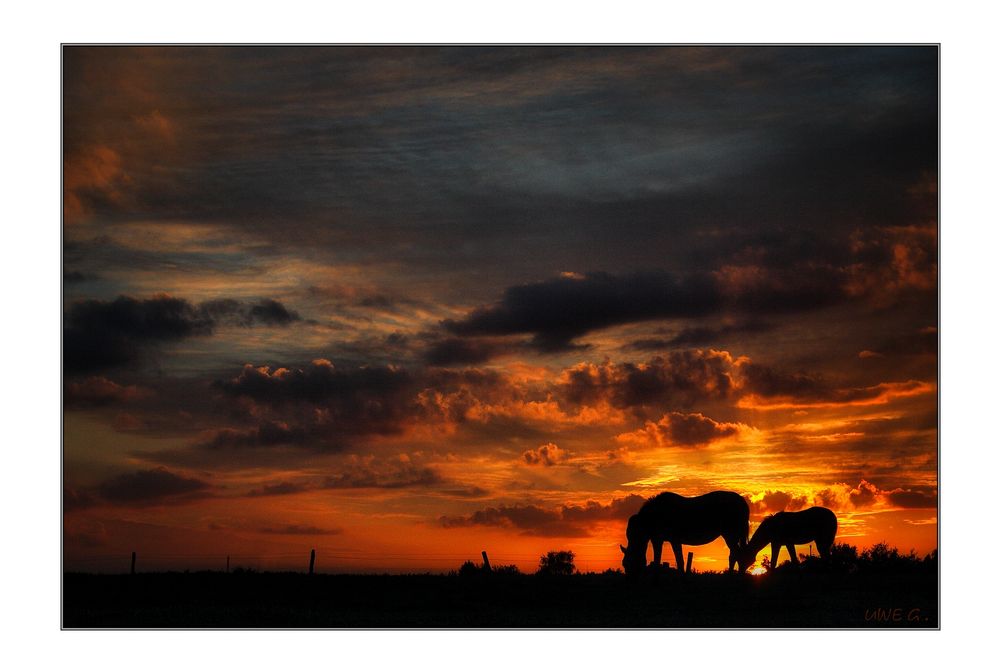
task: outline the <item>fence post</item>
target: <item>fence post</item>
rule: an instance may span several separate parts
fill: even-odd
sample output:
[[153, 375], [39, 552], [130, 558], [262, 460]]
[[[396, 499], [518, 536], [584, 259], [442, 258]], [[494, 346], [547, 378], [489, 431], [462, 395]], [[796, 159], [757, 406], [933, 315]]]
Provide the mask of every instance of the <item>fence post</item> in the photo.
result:
[[686, 572], [690, 573], [692, 568], [693, 554], [694, 553], [689, 551], [687, 555], [687, 557]]
[[312, 549], [310, 554], [309, 571], [309, 575], [313, 575], [314, 571], [315, 555], [315, 549]]
[[133, 551], [131, 554], [131, 560], [130, 575], [134, 575], [135, 574], [136, 552]]
[[489, 573], [487, 572], [491, 572], [491, 568], [487, 553], [484, 549], [482, 552], [483, 566], [483, 571]]
[[227, 555], [226, 562], [226, 572], [228, 575], [230, 568], [230, 557], [231, 556]]

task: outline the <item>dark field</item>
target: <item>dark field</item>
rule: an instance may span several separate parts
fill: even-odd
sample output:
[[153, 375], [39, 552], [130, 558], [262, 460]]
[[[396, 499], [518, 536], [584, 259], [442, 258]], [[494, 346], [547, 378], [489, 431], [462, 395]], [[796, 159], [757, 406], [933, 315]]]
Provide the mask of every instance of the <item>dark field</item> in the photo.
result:
[[684, 575], [671, 570], [637, 582], [614, 573], [561, 576], [502, 575], [471, 577], [440, 575], [309, 575], [293, 573], [161, 573], [129, 575], [65, 574], [63, 624], [65, 628], [679, 628], [773, 627], [936, 628], [939, 620], [936, 572], [876, 573], [824, 573], [778, 570], [762, 577], [709, 573]]

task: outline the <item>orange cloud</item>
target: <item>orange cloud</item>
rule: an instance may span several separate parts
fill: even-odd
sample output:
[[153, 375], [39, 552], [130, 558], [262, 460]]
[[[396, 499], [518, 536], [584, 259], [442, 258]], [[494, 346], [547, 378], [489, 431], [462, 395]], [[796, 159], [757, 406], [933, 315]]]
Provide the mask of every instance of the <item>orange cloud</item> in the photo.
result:
[[810, 398], [797, 399], [788, 395], [765, 397], [755, 394], [744, 395], [737, 403], [737, 407], [758, 410], [795, 409], [813, 409], [832, 408], [849, 406], [860, 407], [886, 404], [894, 400], [936, 392], [937, 387], [935, 383], [913, 380], [901, 382], [887, 382], [867, 387], [831, 390], [826, 397], [816, 399]]
[[521, 456], [527, 465], [536, 465], [553, 466], [563, 461], [568, 457], [568, 453], [553, 443], [547, 443], [533, 450], [526, 450]]
[[763, 514], [771, 514], [784, 511], [797, 511], [802, 509], [810, 502], [805, 494], [796, 496], [784, 491], [768, 491], [762, 493], [746, 496], [747, 501], [754, 516], [759, 516]]
[[747, 428], [744, 424], [718, 422], [699, 413], [686, 414], [677, 412], [673, 412], [663, 416], [658, 422], [647, 421], [642, 429], [616, 436], [616, 441], [629, 445], [644, 447], [664, 447], [672, 445], [683, 447], [697, 447], [707, 445], [714, 441], [735, 435], [741, 430]]
[[123, 171], [120, 153], [107, 146], [98, 145], [81, 154], [67, 157], [64, 164], [63, 176], [64, 194], [64, 219], [67, 224], [75, 224], [80, 222], [92, 211], [91, 203], [97, 200], [116, 203], [122, 199], [121, 187], [129, 181], [129, 176]]

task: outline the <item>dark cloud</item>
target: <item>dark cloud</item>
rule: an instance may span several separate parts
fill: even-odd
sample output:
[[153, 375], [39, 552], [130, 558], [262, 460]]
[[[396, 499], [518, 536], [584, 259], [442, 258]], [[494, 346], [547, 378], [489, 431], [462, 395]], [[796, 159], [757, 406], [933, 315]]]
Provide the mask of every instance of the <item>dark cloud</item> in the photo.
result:
[[459, 498], [479, 498], [490, 495], [490, 492], [483, 488], [475, 485], [469, 486], [459, 486], [451, 488], [444, 488], [436, 490], [442, 495]]
[[63, 508], [64, 512], [68, 512], [87, 508], [95, 505], [98, 501], [90, 492], [85, 490], [66, 487], [64, 490], [63, 503]]
[[123, 474], [103, 482], [98, 488], [99, 495], [103, 500], [113, 504], [130, 505], [145, 505], [181, 502], [203, 497], [212, 486], [202, 481], [173, 473], [160, 466], [159, 468]]
[[903, 355], [922, 355], [936, 358], [938, 350], [938, 333], [936, 327], [927, 327], [916, 332], [902, 334], [886, 339], [872, 350], [863, 351], [859, 356], [880, 356], [893, 357]]
[[734, 358], [727, 352], [697, 350], [686, 350], [655, 357], [645, 364], [626, 363], [580, 364], [563, 373], [559, 387], [561, 396], [572, 405], [588, 405], [605, 401], [618, 408], [625, 408], [655, 404], [689, 405], [697, 401], [730, 396], [737, 388], [735, 376], [744, 361]]
[[873, 505], [881, 492], [876, 486], [863, 479], [856, 488], [850, 490], [848, 498], [852, 506], [859, 509]]
[[297, 313], [289, 310], [281, 303], [272, 299], [262, 299], [252, 302], [243, 302], [233, 299], [218, 299], [204, 302], [200, 304], [199, 309], [207, 318], [217, 324], [222, 324], [249, 327], [256, 325], [273, 326], [284, 326], [301, 319]]
[[134, 385], [123, 386], [102, 376], [93, 376], [81, 381], [66, 383], [64, 390], [64, 408], [69, 409], [76, 408], [99, 407], [129, 402], [150, 395], [150, 391]]
[[936, 492], [897, 489], [892, 491], [884, 492], [885, 497], [888, 499], [889, 503], [897, 507], [908, 509], [929, 508], [936, 508], [938, 501]]
[[236, 378], [217, 384], [230, 395], [248, 397], [260, 402], [276, 404], [291, 401], [301, 401], [319, 404], [340, 401], [345, 403], [360, 402], [373, 395], [386, 395], [406, 390], [413, 385], [410, 373], [403, 369], [388, 367], [340, 367], [325, 359], [319, 359], [302, 368], [278, 368], [273, 371], [268, 367], [257, 367], [247, 364]]
[[905, 509], [925, 509], [936, 508], [938, 500], [937, 491], [933, 486], [920, 486], [887, 490], [862, 478], [857, 486], [852, 487], [846, 484], [824, 489], [815, 494], [815, 503], [837, 510], [862, 510], [873, 506], [885, 504]]
[[625, 276], [617, 276], [605, 273], [594, 273], [581, 277], [560, 277], [548, 281], [508, 288], [498, 304], [477, 309], [461, 320], [447, 320], [441, 324], [446, 330], [459, 335], [488, 335], [533, 334], [533, 345], [544, 351], [562, 351], [570, 348], [572, 340], [591, 331], [623, 323], [668, 317], [693, 317], [714, 313], [722, 303], [714, 282], [706, 278], [681, 279], [665, 273], [641, 273]]
[[588, 534], [583, 527], [566, 524], [561, 521], [561, 514], [555, 510], [547, 510], [534, 505], [516, 505], [510, 506], [503, 505], [478, 510], [467, 516], [442, 516], [439, 523], [446, 528], [481, 526], [519, 529], [523, 534], [547, 536], [580, 536]]
[[429, 424], [449, 428], [467, 421], [467, 415], [476, 408], [518, 399], [521, 395], [511, 386], [507, 377], [493, 370], [427, 368], [410, 370], [389, 366], [360, 366], [317, 360], [302, 367], [276, 368], [246, 366], [237, 376], [211, 384], [219, 392], [208, 402], [189, 401], [191, 396], [202, 396], [206, 387], [188, 382], [173, 387], [165, 398], [172, 402], [170, 412], [163, 406], [141, 406], [152, 411], [127, 420], [136, 424], [149, 422], [157, 431], [168, 431], [190, 438], [190, 444], [184, 448], [135, 454], [147, 460], [188, 467], [249, 464], [263, 456], [274, 465], [283, 457], [337, 452], [360, 445], [371, 435], [397, 435], [412, 427]]
[[303, 427], [291, 426], [283, 422], [271, 421], [264, 421], [258, 426], [243, 430], [231, 428], [217, 429], [206, 436], [201, 446], [207, 449], [230, 449], [252, 447], [266, 447], [282, 445], [297, 445], [301, 446], [307, 444], [307, 432]]
[[583, 505], [563, 505], [560, 509], [564, 521], [583, 523], [606, 521], [616, 521], [626, 519], [638, 511], [645, 501], [644, 497], [635, 494], [631, 494], [621, 498], [615, 498], [609, 504], [604, 504], [594, 501], [590, 501]]
[[335, 535], [342, 534], [343, 530], [339, 528], [320, 528], [312, 525], [294, 524], [284, 525], [284, 526], [260, 528], [258, 532], [266, 534], [302, 536], [325, 535]]
[[65, 271], [63, 274], [63, 280], [66, 285], [74, 285], [99, 279], [94, 275], [84, 273], [80, 271]]
[[428, 346], [425, 356], [427, 363], [436, 366], [471, 365], [483, 363], [501, 355], [514, 353], [524, 346], [502, 341], [448, 337], [434, 342]]
[[237, 377], [215, 384], [229, 396], [248, 398], [259, 404], [295, 414], [302, 427], [307, 421], [309, 434], [324, 434], [335, 440], [370, 433], [396, 433], [417, 410], [415, 401], [418, 384], [408, 370], [387, 366], [337, 366], [327, 360], [319, 359], [302, 368], [276, 368], [246, 366]]
[[738, 334], [762, 333], [773, 330], [774, 326], [765, 322], [755, 321], [748, 321], [742, 323], [717, 327], [702, 326], [685, 328], [668, 338], [644, 338], [633, 341], [624, 346], [623, 350], [652, 351], [683, 347], [698, 347], [719, 341]]
[[242, 303], [231, 300], [215, 301], [196, 306], [183, 299], [158, 294], [153, 298], [141, 300], [122, 295], [113, 301], [86, 300], [73, 303], [66, 314], [64, 334], [64, 366], [67, 373], [81, 373], [133, 364], [157, 345], [180, 341], [190, 337], [210, 335], [216, 325], [237, 323], [243, 326], [261, 325], [286, 325], [299, 317], [277, 302], [268, 299], [252, 303]]
[[442, 516], [439, 521], [444, 528], [480, 526], [499, 527], [519, 530], [522, 534], [540, 536], [588, 536], [591, 524], [608, 521], [623, 521], [636, 512], [646, 499], [637, 495], [630, 495], [623, 498], [616, 498], [606, 505], [592, 500], [583, 505], [563, 505], [553, 511], [534, 505], [502, 505], [478, 510], [467, 516]]
[[440, 485], [445, 481], [437, 470], [429, 467], [408, 462], [385, 462], [377, 463], [371, 460], [359, 460], [326, 478], [322, 486], [328, 489], [357, 488], [377, 488], [390, 489], [414, 487], [432, 487]]
[[160, 343], [180, 340], [191, 336], [210, 335], [213, 323], [185, 300], [162, 295], [146, 300], [137, 300], [123, 295], [110, 302], [88, 300], [74, 303], [66, 314], [64, 336], [64, 365], [68, 373], [84, 372], [125, 365], [136, 361], [149, 346]]
[[915, 380], [881, 383], [863, 387], [839, 386], [832, 380], [818, 373], [808, 373], [757, 363], [746, 357], [735, 357], [727, 351], [688, 349], [654, 357], [643, 363], [605, 361], [601, 364], [583, 363], [564, 371], [555, 388], [560, 399], [571, 405], [592, 405], [605, 402], [622, 409], [633, 409], [647, 420], [658, 416], [643, 408], [656, 408], [673, 411], [707, 401], [736, 398], [757, 406], [874, 403], [886, 402], [894, 397], [912, 396], [933, 391], [933, 383]]
[[800, 398], [817, 399], [825, 399], [830, 397], [833, 390], [822, 377], [817, 374], [809, 374], [798, 372], [788, 372], [781, 369], [759, 364], [746, 364], [742, 370], [747, 392], [767, 397], [782, 396], [792, 396]]
[[307, 491], [310, 487], [306, 485], [287, 481], [283, 481], [275, 484], [265, 485], [257, 489], [250, 490], [247, 494], [248, 497], [259, 497], [296, 494]]
[[309, 295], [318, 299], [323, 302], [327, 302], [341, 308], [348, 307], [394, 312], [398, 311], [401, 306], [418, 306], [422, 304], [414, 299], [397, 294], [384, 292], [372, 287], [363, 288], [345, 285], [311, 285], [305, 290]]
[[686, 413], [673, 412], [665, 415], [657, 422], [647, 421], [643, 428], [616, 436], [616, 440], [628, 446], [647, 447], [663, 447], [676, 446], [690, 448], [706, 446], [712, 442], [738, 433], [742, 425], [733, 423], [720, 423], [699, 413]]
[[815, 494], [815, 502], [821, 506], [833, 509], [839, 508], [840, 504], [836, 492], [833, 490], [828, 488], [821, 490]]
[[[835, 269], [812, 266], [801, 269], [748, 266], [727, 266], [714, 273], [693, 273], [683, 276], [655, 272], [620, 275], [592, 273], [581, 276], [563, 276], [542, 282], [508, 288], [498, 303], [477, 309], [461, 320], [445, 320], [441, 325], [450, 333], [465, 336], [531, 334], [533, 346], [543, 351], [564, 351], [573, 347], [572, 341], [590, 332], [621, 324], [658, 319], [690, 319], [730, 312], [745, 312], [755, 314], [801, 312], [832, 304], [843, 299], [845, 278]], [[735, 331], [749, 331], [746, 327], [717, 332], [700, 327], [688, 331], [686, 338], [694, 341]], [[686, 341], [682, 332], [678, 342]]]
[[664, 416], [658, 426], [663, 429], [670, 442], [682, 446], [698, 446], [710, 443], [715, 440], [730, 436], [738, 432], [737, 424], [721, 423], [717, 422], [699, 413], [686, 414], [674, 412]]

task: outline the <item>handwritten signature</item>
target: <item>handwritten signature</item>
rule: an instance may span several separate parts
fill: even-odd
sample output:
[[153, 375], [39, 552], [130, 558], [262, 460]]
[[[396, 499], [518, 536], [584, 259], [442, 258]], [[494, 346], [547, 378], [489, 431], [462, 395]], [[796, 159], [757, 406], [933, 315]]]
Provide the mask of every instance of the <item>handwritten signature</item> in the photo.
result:
[[866, 622], [875, 623], [920, 623], [929, 621], [928, 617], [922, 613], [920, 608], [876, 607], [878, 608], [867, 608], [864, 613], [864, 618]]

